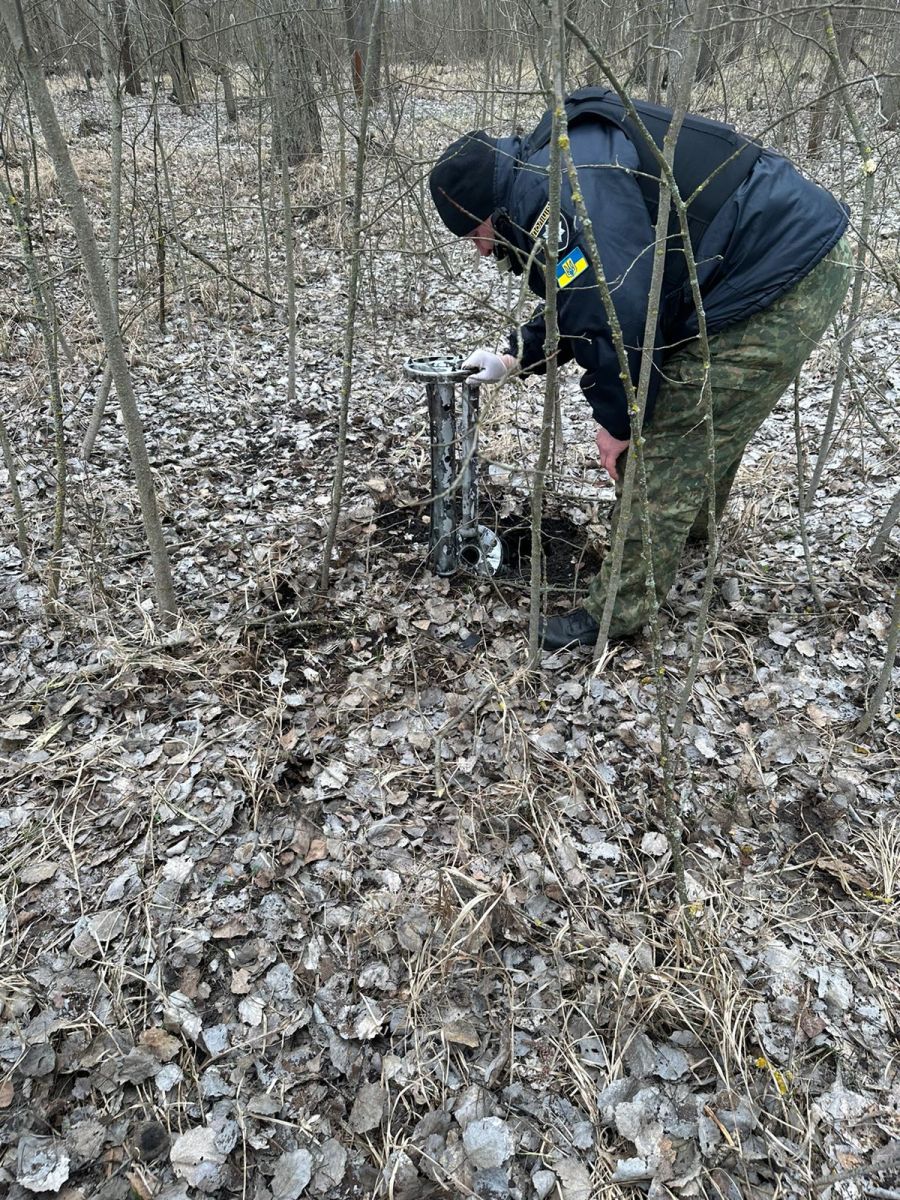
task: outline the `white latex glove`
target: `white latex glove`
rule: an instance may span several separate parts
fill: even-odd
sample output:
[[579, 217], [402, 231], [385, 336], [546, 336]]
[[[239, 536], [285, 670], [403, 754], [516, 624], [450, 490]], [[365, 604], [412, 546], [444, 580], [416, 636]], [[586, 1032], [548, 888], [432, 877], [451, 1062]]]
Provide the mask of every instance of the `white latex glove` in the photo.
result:
[[484, 348], [478, 348], [462, 363], [463, 369], [478, 372], [469, 376], [469, 382], [493, 384], [502, 382], [508, 373], [506, 364], [501, 356]]

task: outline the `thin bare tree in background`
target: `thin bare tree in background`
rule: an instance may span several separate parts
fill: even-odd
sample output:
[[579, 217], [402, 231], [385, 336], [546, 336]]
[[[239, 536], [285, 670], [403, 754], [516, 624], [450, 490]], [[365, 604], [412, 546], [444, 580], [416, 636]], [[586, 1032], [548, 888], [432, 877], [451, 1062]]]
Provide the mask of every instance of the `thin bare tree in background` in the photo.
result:
[[206, 29], [205, 46], [208, 64], [222, 85], [224, 102], [228, 123], [236, 126], [239, 121], [239, 116], [228, 58], [230, 43], [228, 29], [220, 24], [220, 19], [212, 4], [207, 4], [204, 10]]
[[22, 562], [23, 569], [26, 569], [30, 555], [27, 521], [19, 484], [16, 460], [5, 422], [0, 416], [0, 455], [7, 474], [13, 505], [13, 513], [16, 532], [16, 543]]
[[691, 35], [691, 19], [693, 6], [690, 0], [669, 0], [668, 7], [667, 24], [664, 32], [663, 43], [667, 48], [666, 74], [667, 80], [665, 101], [668, 107], [672, 108], [676, 106], [679, 83], [684, 74], [684, 65]]
[[67, 479], [67, 462], [64, 431], [63, 408], [59, 370], [59, 347], [57, 312], [51, 290], [39, 269], [32, 232], [32, 203], [31, 170], [26, 160], [22, 163], [23, 185], [21, 195], [15, 195], [7, 182], [2, 187], [5, 200], [18, 232], [26, 274], [43, 346], [49, 389], [49, 401], [54, 432], [55, 476], [56, 489], [51, 552], [47, 575], [48, 608], [52, 611], [59, 597], [63, 535], [66, 507]]
[[176, 613], [176, 602], [171, 570], [160, 519], [144, 433], [115, 311], [110, 299], [109, 285], [79, 179], [75, 170], [38, 57], [31, 42], [21, 0], [0, 0], [0, 10], [15, 51], [31, 104], [38, 119], [63, 197], [68, 207], [84, 268], [91, 300], [110, 361], [113, 380], [121, 407], [154, 575], [159, 616], [162, 624], [170, 623]]
[[864, 132], [849, 93], [841, 55], [841, 40], [835, 27], [831, 10], [827, 8], [823, 12], [826, 46], [831, 65], [831, 75], [839, 85], [838, 96], [856, 142], [863, 188], [863, 198], [849, 311], [846, 324], [838, 343], [839, 357], [829, 405], [816, 459], [804, 500], [807, 508], [811, 505], [819, 487], [831, 447], [833, 430], [849, 365], [853, 341], [861, 319], [863, 293], [874, 210], [876, 162], [874, 158], [870, 140]]
[[126, 94], [139, 97], [142, 93], [142, 83], [141, 74], [133, 54], [129, 15], [130, 0], [112, 0], [112, 26], [116, 32], [116, 44], [118, 48], [118, 62], [124, 81], [124, 87]]
[[868, 701], [865, 713], [853, 731], [858, 735], [867, 732], [881, 709], [891, 684], [894, 669], [900, 644], [900, 577], [895, 584], [891, 616], [886, 643], [884, 661], [873, 692]]
[[900, 14], [898, 14], [886, 64], [886, 72], [882, 84], [881, 108], [887, 130], [897, 130], [900, 126]]
[[[122, 176], [123, 156], [123, 105], [118, 73], [116, 67], [115, 50], [119, 28], [114, 5], [110, 8], [104, 4], [105, 11], [100, 14], [101, 31], [100, 36], [103, 73], [110, 104], [110, 146], [111, 152], [109, 218], [107, 261], [110, 301], [118, 324], [119, 318], [119, 261], [121, 234]], [[112, 383], [111, 365], [107, 357], [98, 394], [82, 441], [81, 454], [83, 459], [89, 460], [104, 415]]]
[[807, 153], [812, 156], [818, 155], [822, 147], [824, 129], [829, 113], [834, 112], [838, 101], [836, 86], [840, 84], [838, 67], [844, 74], [851, 55], [859, 13], [852, 2], [842, 7], [840, 22], [835, 31], [834, 45], [829, 49], [827, 60], [828, 68], [823, 79], [821, 93], [812, 110], [807, 140]]
[[[357, 137], [356, 162], [349, 234], [348, 258], [347, 311], [344, 329], [343, 359], [338, 432], [331, 500], [331, 508], [320, 574], [320, 586], [323, 591], [327, 590], [330, 581], [331, 561], [341, 510], [346, 459], [349, 404], [353, 378], [353, 360], [357, 313], [359, 301], [363, 199], [369, 110], [376, 63], [375, 55], [369, 54], [364, 75]], [[372, 18], [372, 37], [376, 36], [377, 23], [380, 19], [382, 0], [376, 0]]]
[[85, 36], [84, 19], [80, 11], [73, 13], [72, 30], [70, 31], [62, 4], [55, 0], [54, 7], [54, 22], [56, 35], [60, 40], [59, 54], [68, 58], [85, 81], [87, 92], [92, 92], [92, 78], [95, 73], [96, 68], [90, 43]]
[[165, 55], [168, 63], [174, 98], [182, 110], [189, 113], [198, 102], [198, 93], [194, 73], [193, 61], [188, 39], [187, 22], [187, 7], [183, 0], [158, 0], [166, 19], [166, 31]]
[[[285, 261], [285, 291], [288, 332], [287, 401], [292, 404], [296, 396], [297, 336], [297, 310], [292, 198], [291, 193], [291, 166], [288, 153], [281, 153], [278, 158], [282, 219], [282, 239]], [[290, 121], [290, 70], [291, 60], [285, 38], [275, 36], [273, 40], [273, 129], [279, 129]]]
[[548, 67], [551, 80], [549, 97], [552, 115], [548, 187], [549, 191], [546, 243], [543, 248], [546, 285], [544, 310], [545, 328], [544, 348], [546, 371], [540, 440], [531, 493], [531, 559], [529, 645], [529, 659], [531, 666], [540, 662], [539, 621], [543, 598], [542, 512], [545, 482], [558, 402], [558, 358], [559, 340], [557, 280], [562, 173], [562, 154], [568, 143], [564, 98], [563, 65], [564, 55], [563, 38], [564, 20], [561, 0], [551, 0]]

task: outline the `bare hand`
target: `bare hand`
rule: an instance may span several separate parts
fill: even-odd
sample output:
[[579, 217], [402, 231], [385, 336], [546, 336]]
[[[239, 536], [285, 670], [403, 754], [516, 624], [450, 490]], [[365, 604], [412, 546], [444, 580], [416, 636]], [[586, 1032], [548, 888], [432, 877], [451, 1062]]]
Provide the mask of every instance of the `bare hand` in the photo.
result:
[[601, 466], [607, 471], [613, 481], [618, 481], [619, 477], [616, 464], [618, 459], [630, 444], [630, 440], [621, 440], [614, 437], [603, 428], [599, 427], [596, 433], [596, 444]]

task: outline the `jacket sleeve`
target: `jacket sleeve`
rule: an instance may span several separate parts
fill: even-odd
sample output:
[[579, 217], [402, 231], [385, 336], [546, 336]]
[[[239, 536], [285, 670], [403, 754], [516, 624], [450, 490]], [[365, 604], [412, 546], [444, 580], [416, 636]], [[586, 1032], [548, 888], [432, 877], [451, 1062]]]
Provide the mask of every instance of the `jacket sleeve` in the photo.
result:
[[[631, 434], [625, 387], [621, 378], [621, 368], [593, 268], [589, 266], [571, 285], [559, 291], [559, 324], [571, 340], [575, 359], [584, 370], [580, 385], [598, 423], [617, 439], [628, 440]], [[616, 315], [621, 328], [631, 382], [636, 388], [639, 377], [651, 271], [644, 271], [636, 260], [626, 268], [626, 275], [615, 275], [604, 265]], [[661, 350], [655, 348], [646, 415], [651, 414], [660, 379]], [[652, 253], [643, 254], [650, 269], [652, 261]], [[606, 258], [605, 250], [600, 248], [601, 260]]]
[[[543, 302], [534, 311], [530, 319], [517, 330], [513, 329], [509, 334], [509, 342], [506, 352], [518, 358], [523, 373], [540, 375], [546, 373], [545, 345], [546, 331], [544, 313], [545, 307]], [[557, 359], [559, 366], [569, 362], [573, 357], [573, 349], [569, 340], [560, 335]]]

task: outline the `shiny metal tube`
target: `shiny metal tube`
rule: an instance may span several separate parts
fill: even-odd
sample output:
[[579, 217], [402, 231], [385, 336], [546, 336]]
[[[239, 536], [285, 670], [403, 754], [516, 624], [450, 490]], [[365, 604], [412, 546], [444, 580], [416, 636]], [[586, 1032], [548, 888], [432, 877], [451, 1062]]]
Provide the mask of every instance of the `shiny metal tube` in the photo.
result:
[[473, 545], [478, 547], [478, 507], [477, 446], [479, 399], [479, 385], [463, 382], [461, 386], [461, 398], [459, 418], [457, 429], [459, 448], [460, 501], [459, 552], [464, 563], [471, 564], [480, 561], [480, 551], [475, 558]]
[[437, 379], [426, 383], [429, 413], [431, 446], [431, 553], [435, 571], [442, 576], [452, 574], [458, 566], [458, 491], [455, 485], [455, 424], [454, 383], [447, 379]]

